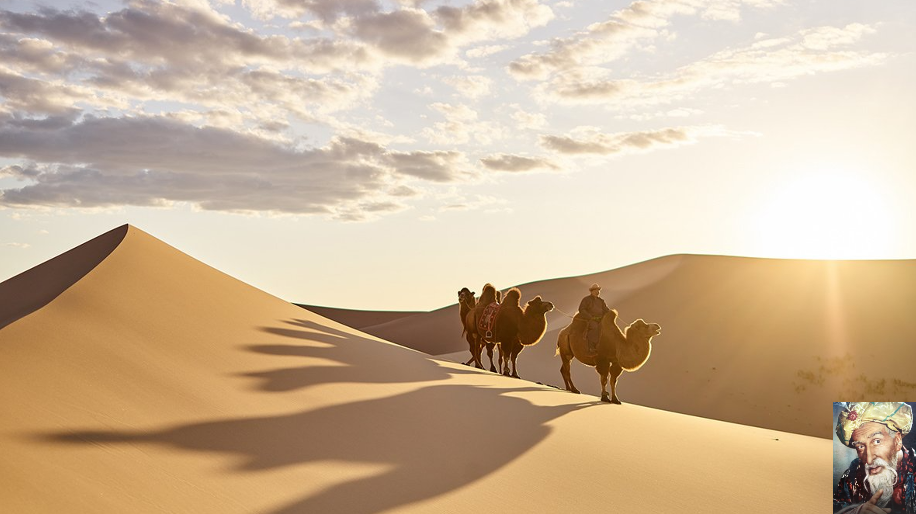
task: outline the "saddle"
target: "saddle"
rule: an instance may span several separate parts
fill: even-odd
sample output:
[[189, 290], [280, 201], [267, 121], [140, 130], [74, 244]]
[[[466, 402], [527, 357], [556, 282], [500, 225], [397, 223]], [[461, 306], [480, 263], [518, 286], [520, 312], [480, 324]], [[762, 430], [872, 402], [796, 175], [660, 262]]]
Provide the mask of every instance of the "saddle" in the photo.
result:
[[479, 332], [484, 334], [484, 338], [488, 340], [493, 337], [492, 331], [496, 317], [499, 311], [500, 305], [499, 303], [494, 302], [487, 305], [484, 309], [478, 321], [478, 328]]

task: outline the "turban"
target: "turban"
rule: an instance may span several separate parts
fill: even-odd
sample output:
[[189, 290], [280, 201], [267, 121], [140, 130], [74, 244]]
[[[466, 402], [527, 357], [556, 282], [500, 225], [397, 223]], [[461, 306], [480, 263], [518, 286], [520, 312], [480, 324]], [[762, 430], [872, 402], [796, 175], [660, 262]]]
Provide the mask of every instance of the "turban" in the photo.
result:
[[912, 408], [907, 403], [899, 402], [849, 402], [844, 410], [840, 412], [837, 420], [836, 433], [840, 441], [845, 445], [850, 446], [850, 441], [853, 432], [867, 422], [874, 422], [884, 424], [889, 428], [904, 435], [910, 432], [913, 422]]

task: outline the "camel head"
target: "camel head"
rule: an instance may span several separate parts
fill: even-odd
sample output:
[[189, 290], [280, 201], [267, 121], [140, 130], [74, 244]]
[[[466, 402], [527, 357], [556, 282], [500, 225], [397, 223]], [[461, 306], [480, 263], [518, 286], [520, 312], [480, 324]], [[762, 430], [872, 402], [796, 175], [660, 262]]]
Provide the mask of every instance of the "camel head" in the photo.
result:
[[660, 334], [660, 326], [655, 323], [647, 324], [643, 319], [637, 319], [627, 327], [626, 333], [628, 337], [632, 333], [646, 339], [650, 339]]
[[554, 309], [554, 305], [550, 302], [543, 301], [540, 296], [536, 296], [526, 304], [526, 314], [531, 308], [536, 314], [541, 314], [545, 313]]
[[459, 302], [467, 302], [473, 305], [474, 304], [475, 294], [474, 292], [469, 290], [468, 288], [464, 287], [458, 293]]

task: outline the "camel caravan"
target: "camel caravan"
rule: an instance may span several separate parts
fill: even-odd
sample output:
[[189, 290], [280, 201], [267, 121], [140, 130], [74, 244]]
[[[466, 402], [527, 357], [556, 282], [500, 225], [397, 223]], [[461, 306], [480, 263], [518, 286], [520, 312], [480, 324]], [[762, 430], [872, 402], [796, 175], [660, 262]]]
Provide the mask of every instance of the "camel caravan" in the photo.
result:
[[[651, 353], [651, 339], [660, 334], [660, 325], [638, 319], [622, 330], [617, 326], [618, 312], [609, 308], [600, 296], [600, 286], [593, 284], [589, 289], [590, 295], [584, 298], [571, 322], [559, 332], [556, 353], [561, 359], [560, 371], [567, 391], [579, 394], [570, 376], [570, 363], [574, 358], [585, 365], [596, 368], [601, 385], [601, 402], [621, 404], [616, 392], [617, 382], [623, 371], [635, 372], [646, 363]], [[462, 335], [467, 339], [471, 358], [464, 364], [483, 369], [482, 352], [486, 348], [490, 364], [490, 371], [517, 378], [517, 358], [523, 347], [536, 345], [547, 331], [546, 313], [554, 309], [554, 305], [536, 296], [521, 308], [521, 294], [518, 288], [511, 288], [504, 297], [489, 283], [484, 285], [479, 299], [466, 287], [459, 290], [459, 313], [463, 329]], [[497, 359], [494, 365], [493, 349], [497, 349]], [[610, 382], [610, 395], [606, 388]]]
[[[543, 301], [540, 296], [536, 296], [522, 308], [520, 290], [516, 288], [509, 289], [504, 299], [490, 283], [484, 285], [479, 301], [475, 299], [475, 293], [466, 288], [459, 291], [459, 300], [463, 331], [469, 346], [471, 357], [465, 364], [474, 363], [477, 368], [483, 369], [481, 358], [483, 348], [486, 348], [490, 363], [490, 371], [517, 378], [517, 358], [523, 347], [538, 344], [546, 331], [546, 313], [554, 308], [552, 303]], [[494, 365], [493, 354], [494, 346], [498, 352], [498, 368]]]

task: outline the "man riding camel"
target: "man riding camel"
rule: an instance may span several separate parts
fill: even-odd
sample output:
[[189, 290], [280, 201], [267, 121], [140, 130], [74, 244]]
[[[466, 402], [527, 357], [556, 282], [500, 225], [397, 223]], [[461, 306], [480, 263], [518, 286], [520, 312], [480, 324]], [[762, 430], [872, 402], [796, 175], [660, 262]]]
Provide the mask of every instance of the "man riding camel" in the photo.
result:
[[610, 311], [603, 298], [599, 297], [601, 288], [597, 283], [590, 285], [589, 290], [590, 294], [582, 299], [579, 306], [576, 318], [586, 320], [588, 324], [587, 336], [588, 350], [591, 353], [597, 353], [597, 349], [600, 333], [600, 322], [604, 315]]

